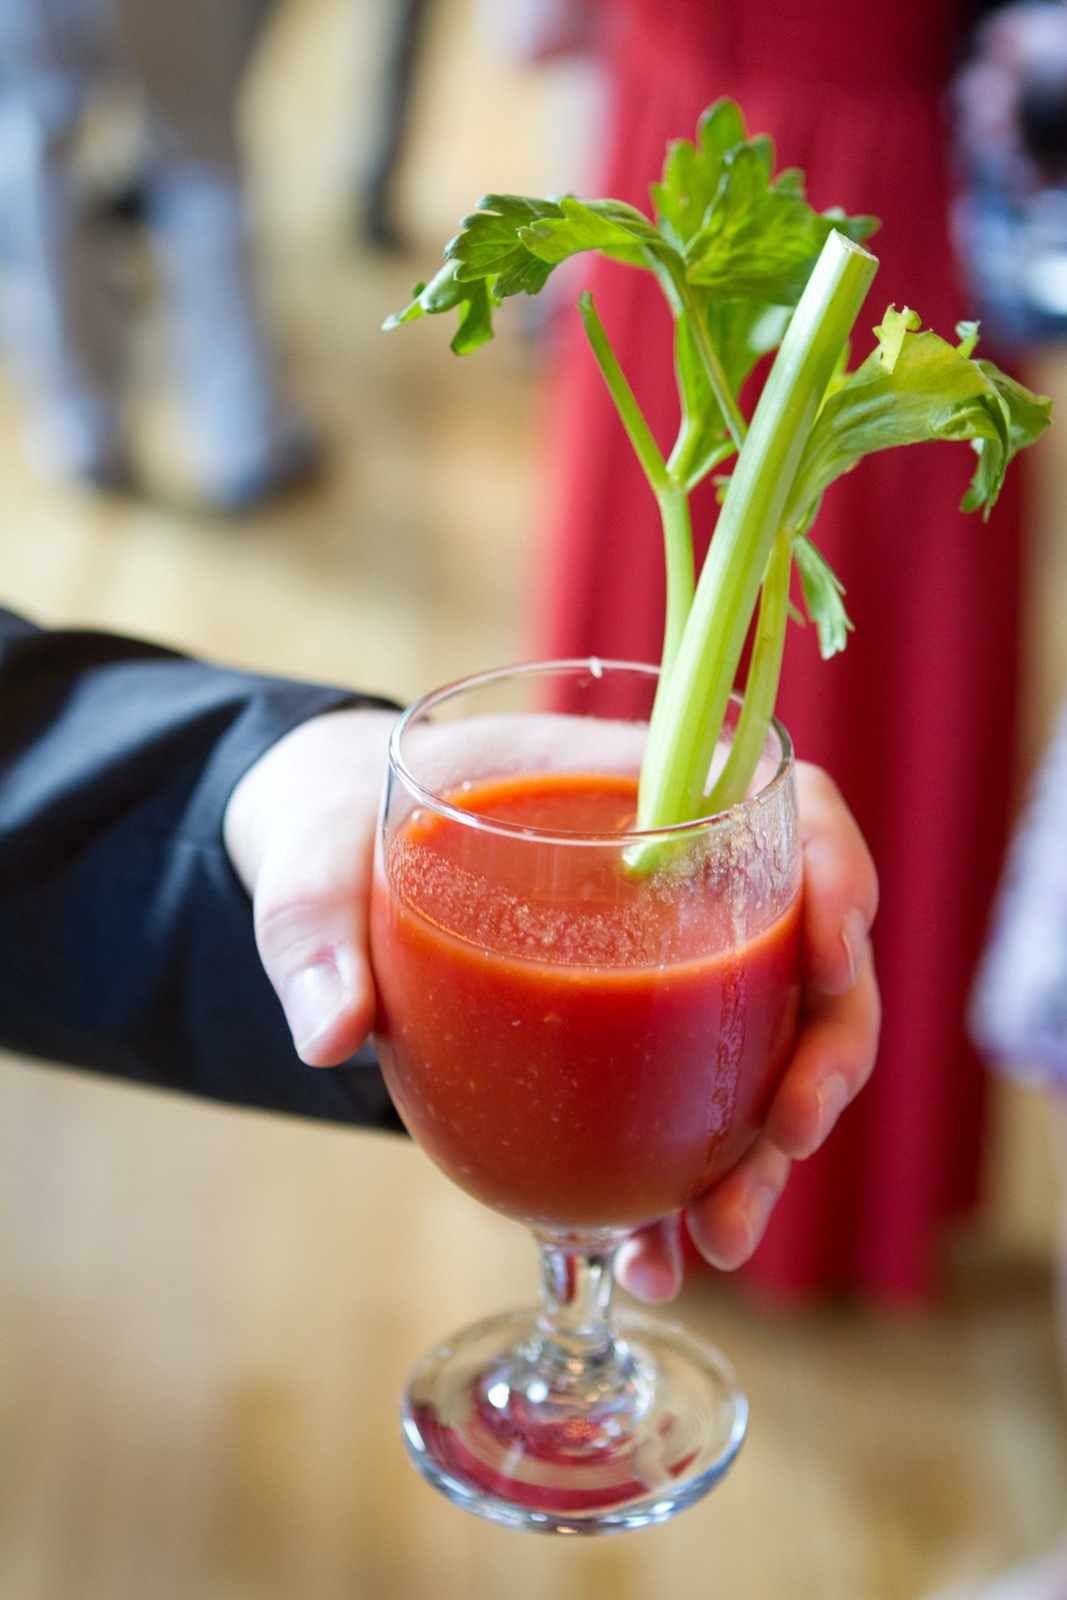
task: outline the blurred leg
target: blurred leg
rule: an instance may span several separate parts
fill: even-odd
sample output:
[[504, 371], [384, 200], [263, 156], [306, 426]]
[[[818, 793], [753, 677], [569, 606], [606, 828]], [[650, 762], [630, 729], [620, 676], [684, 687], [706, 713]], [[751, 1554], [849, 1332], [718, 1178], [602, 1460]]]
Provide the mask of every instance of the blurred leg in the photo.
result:
[[104, 483], [124, 480], [119, 405], [128, 312], [123, 295], [122, 255], [129, 242], [98, 216], [79, 188], [73, 160], [81, 118], [93, 88], [118, 62], [107, 5], [85, 0], [0, 0], [0, 210], [3, 279], [0, 324], [6, 351], [29, 408], [31, 445], [42, 466]]
[[312, 441], [279, 400], [274, 360], [255, 291], [235, 131], [236, 97], [267, 6], [263, 0], [119, 0], [122, 33], [146, 96], [156, 158], [149, 188], [149, 221], [158, 258], [166, 309], [172, 328], [181, 392], [190, 422], [203, 494], [219, 506], [240, 508], [285, 485], [313, 466]]

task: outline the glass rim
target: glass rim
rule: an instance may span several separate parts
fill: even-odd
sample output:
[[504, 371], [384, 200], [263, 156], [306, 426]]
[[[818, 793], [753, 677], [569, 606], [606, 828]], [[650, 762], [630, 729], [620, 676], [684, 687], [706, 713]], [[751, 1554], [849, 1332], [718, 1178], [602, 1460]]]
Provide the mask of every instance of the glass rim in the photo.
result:
[[[606, 833], [544, 828], [487, 816], [457, 804], [423, 784], [411, 770], [400, 749], [405, 732], [427, 711], [465, 690], [482, 688], [504, 679], [586, 672], [599, 679], [606, 671], [623, 670], [658, 679], [660, 668], [652, 664], [603, 658], [594, 656], [527, 662], [482, 671], [447, 683], [417, 698], [404, 709], [391, 730], [388, 751], [389, 765], [420, 804], [467, 826], [515, 837], [556, 842], [625, 844], [656, 839], [684, 837], [726, 826], [768, 804], [785, 784], [796, 763], [791, 737], [776, 716], [770, 720], [781, 747], [781, 756], [773, 776], [753, 794], [725, 810], [652, 830], [632, 828]], [[742, 697], [733, 690], [730, 701], [740, 705]]]

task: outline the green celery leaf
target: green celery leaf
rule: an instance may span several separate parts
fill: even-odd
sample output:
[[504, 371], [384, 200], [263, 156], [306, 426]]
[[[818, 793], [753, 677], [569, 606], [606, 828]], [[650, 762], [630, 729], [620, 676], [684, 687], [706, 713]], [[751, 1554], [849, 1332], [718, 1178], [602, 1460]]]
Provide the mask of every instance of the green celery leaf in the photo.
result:
[[460, 325], [451, 347], [459, 353], [468, 353], [492, 337], [492, 313], [505, 298], [519, 293], [538, 294], [556, 265], [575, 253], [594, 249], [635, 266], [653, 270], [656, 258], [672, 257], [676, 271], [682, 265], [645, 216], [618, 201], [581, 202], [569, 196], [558, 200], [491, 194], [480, 200], [478, 209], [463, 220], [461, 232], [446, 245], [444, 265], [429, 285], [417, 285], [412, 303], [385, 321], [386, 329], [425, 315], [457, 310]]
[[806, 194], [805, 181], [805, 174], [801, 168], [787, 168], [778, 173], [773, 180], [773, 187], [779, 192], [790, 194], [800, 199], [804, 199]]
[[975, 363], [994, 386], [1008, 409], [1010, 423], [1009, 444], [1009, 461], [1022, 449], [1033, 443], [1049, 424], [1051, 416], [1051, 401], [1046, 397], [1035, 394], [999, 369], [991, 361], [980, 359]]
[[778, 348], [790, 321], [788, 308], [754, 299], [719, 299], [708, 296], [705, 303], [705, 317], [710, 335], [718, 350], [733, 393], [737, 395], [759, 358]]
[[421, 317], [425, 314], [436, 314], [455, 309], [458, 313], [458, 327], [450, 346], [456, 354], [470, 353], [493, 337], [492, 311], [500, 304], [487, 281], [462, 282], [458, 279], [455, 262], [447, 261], [428, 285], [416, 284], [410, 305], [386, 318], [382, 328], [388, 330]]
[[522, 196], [502, 193], [488, 193], [478, 201], [472, 217], [464, 218], [460, 226], [467, 229], [473, 218], [478, 218], [487, 213], [495, 215], [517, 227], [524, 226], [542, 218], [560, 215], [558, 199]]
[[906, 334], [921, 330], [921, 319], [918, 313], [907, 307], [900, 313], [892, 305], [887, 308], [882, 324], [874, 329], [879, 345], [878, 355], [883, 366], [892, 372], [903, 348]]
[[488, 279], [498, 300], [522, 292], [538, 294], [550, 274], [551, 266], [528, 250], [522, 239], [523, 232], [532, 222], [563, 214], [557, 202], [510, 195], [488, 195], [481, 200], [477, 211], [463, 219], [461, 232], [445, 248], [446, 259], [455, 261], [458, 278], [466, 282]]
[[602, 201], [584, 203], [572, 196], [565, 196], [558, 202], [558, 216], [541, 217], [520, 229], [521, 246], [550, 268], [577, 253], [595, 249], [605, 255], [630, 265], [647, 268], [651, 266], [648, 250], [663, 254], [667, 249], [661, 236], [645, 216], [620, 202]]
[[962, 508], [988, 513], [995, 501], [1009, 460], [1018, 448], [1033, 441], [1048, 423], [1051, 403], [1007, 378], [988, 362], [974, 360], [930, 331], [920, 331], [915, 313], [890, 308], [877, 332], [879, 346], [825, 401], [802, 458], [786, 512], [787, 525], [799, 531], [810, 526], [825, 487], [855, 466], [863, 456], [883, 449], [930, 440], [971, 440], [980, 458]]
[[820, 213], [821, 217], [833, 227], [856, 243], [861, 243], [881, 228], [880, 219], [868, 214], [858, 214], [851, 217], [840, 208], [834, 206]]
[[824, 406], [828, 400], [849, 379], [848, 366], [851, 355], [851, 342], [847, 342], [843, 347], [837, 363], [832, 374], [823, 397], [821, 405]]
[[749, 146], [762, 162], [769, 181], [773, 176], [775, 157], [775, 148], [773, 139], [768, 135], [755, 135], [749, 142]]
[[848, 632], [855, 631], [843, 604], [844, 587], [825, 559], [807, 537], [799, 536], [793, 541], [792, 550], [799, 573], [808, 616], [816, 624], [821, 657], [827, 659], [845, 649]]
[[[734, 445], [714, 396], [686, 317], [679, 316], [675, 325], [675, 365], [684, 426], [670, 464], [690, 492], [705, 475], [734, 453]], [[698, 311], [705, 321], [711, 341], [718, 352], [730, 392], [736, 397], [759, 359], [779, 346], [789, 320], [789, 309], [754, 300], [716, 300], [695, 286], [691, 291]]]
[[962, 321], [956, 325], [955, 331], [959, 342], [957, 348], [960, 354], [966, 357], [971, 356], [978, 342], [980, 324], [976, 321]]
[[389, 331], [403, 324], [420, 319], [425, 313], [425, 308], [422, 302], [422, 298], [428, 287], [425, 282], [417, 282], [412, 291], [412, 300], [401, 310], [388, 315], [382, 325], [384, 331]]
[[650, 186], [661, 234], [682, 253], [688, 242], [704, 225], [721, 183], [725, 157], [748, 139], [741, 109], [731, 100], [721, 99], [705, 111], [698, 123], [696, 145], [684, 139], [673, 142], [669, 147], [660, 183]]
[[795, 305], [829, 234], [834, 228], [857, 241], [872, 230], [872, 219], [819, 214], [806, 202], [797, 176], [780, 188], [773, 185], [763, 152], [754, 140], [725, 155], [721, 182], [703, 227], [687, 241], [686, 253], [688, 279], [720, 298], [751, 298], [781, 305]]
[[[982, 359], [974, 363], [995, 387], [1008, 416], [1008, 440], [1006, 453], [1002, 465], [981, 437], [971, 443], [980, 458], [971, 483], [962, 503], [962, 510], [982, 509], [986, 517], [997, 497], [1006, 467], [1019, 451], [1034, 443], [1051, 421], [1051, 399], [1036, 395], [1001, 371], [992, 362]], [[961, 348], [969, 341], [965, 335]]]
[[668, 463], [672, 476], [682, 483], [687, 494], [711, 471], [734, 453], [735, 447], [720, 409], [715, 399], [688, 320], [682, 316], [675, 323], [675, 366], [682, 412], [682, 423], [677, 446]]

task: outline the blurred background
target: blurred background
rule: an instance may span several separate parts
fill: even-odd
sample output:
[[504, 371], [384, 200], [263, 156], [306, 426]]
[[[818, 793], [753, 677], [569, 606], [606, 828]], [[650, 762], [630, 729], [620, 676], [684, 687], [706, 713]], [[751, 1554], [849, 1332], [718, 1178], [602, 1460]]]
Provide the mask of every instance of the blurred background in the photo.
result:
[[[465, 1199], [407, 1143], [178, 1101], [7, 1058], [0, 1065], [0, 1595], [6, 1600], [471, 1600], [493, 1597], [768, 1600], [899, 1600], [993, 1570], [1058, 1538], [1067, 1501], [1067, 1433], [1051, 1301], [1056, 1195], [1042, 1096], [1000, 1081], [992, 1087], [980, 1208], [944, 1240], [940, 1295], [924, 1307], [886, 1310], [840, 1300], [786, 1309], [699, 1274], [680, 1303], [681, 1319], [725, 1346], [751, 1394], [752, 1432], [736, 1468], [715, 1495], [670, 1526], [597, 1543], [521, 1538], [453, 1511], [408, 1468], [396, 1426], [397, 1399], [407, 1369], [425, 1347], [462, 1322], [533, 1296], [535, 1259], [524, 1234]], [[240, 515], [212, 507], [196, 481], [161, 317], [148, 312], [134, 330], [125, 408], [138, 469], [151, 495], [102, 492], [56, 476], [26, 447], [10, 373], [0, 374], [0, 601], [43, 622], [124, 630], [250, 668], [408, 697], [473, 669], [527, 655], [535, 544], [545, 517], [546, 332], [541, 316], [512, 307], [497, 341], [472, 361], [456, 362], [443, 324], [382, 336], [379, 325], [437, 265], [441, 244], [482, 191], [583, 189], [597, 169], [598, 72], [582, 55], [527, 62], [522, 41], [471, 0], [433, 0], [424, 10], [407, 136], [386, 205], [366, 187], [379, 145], [399, 6], [390, 0], [281, 0], [254, 54], [241, 102], [257, 279], [286, 395], [322, 438], [322, 470], [296, 493], [250, 498]], [[1055, 429], [1027, 462], [1021, 786], [1047, 740], [1067, 678], [1067, 462]], [[1030, 385], [1067, 404], [1067, 354], [1049, 341], [1026, 357]], [[128, 142], [103, 130], [95, 143], [99, 170], [124, 177]], [[129, 252], [126, 286], [151, 305], [154, 274], [146, 252]], [[108, 203], [136, 211], [137, 195], [115, 193]]]

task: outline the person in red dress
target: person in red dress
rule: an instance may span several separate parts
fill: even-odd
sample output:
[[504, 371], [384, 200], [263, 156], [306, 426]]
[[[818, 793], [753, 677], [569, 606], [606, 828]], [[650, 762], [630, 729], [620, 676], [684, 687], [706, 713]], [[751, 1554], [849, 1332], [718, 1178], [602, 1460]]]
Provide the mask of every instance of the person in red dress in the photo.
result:
[[[841, 786], [871, 846], [884, 888], [875, 946], [885, 1011], [879, 1070], [828, 1146], [796, 1173], [749, 1271], [757, 1282], [781, 1295], [847, 1288], [884, 1303], [920, 1298], [933, 1286], [941, 1226], [975, 1197], [982, 1127], [983, 1077], [963, 1027], [966, 1001], [1004, 841], [1012, 767], [1018, 602], [1017, 467], [988, 525], [957, 511], [974, 460], [967, 448], [942, 444], [872, 457], [827, 493], [815, 539], [843, 580], [856, 630], [843, 657], [820, 661], [813, 627], [791, 630], [778, 709], [801, 755], [827, 766]], [[858, 359], [867, 354], [886, 304], [909, 305], [947, 338], [967, 309], [957, 285], [948, 233], [949, 175], [943, 99], [964, 21], [957, 0], [759, 0], [612, 0], [602, 11], [613, 120], [603, 192], [645, 208], [669, 138], [692, 137], [700, 111], [723, 94], [741, 103], [751, 131], [774, 136], [779, 165], [804, 168], [813, 205], [875, 214], [884, 224], [872, 243], [882, 265], [855, 332]], [[659, 659], [663, 614], [663, 560], [656, 508], [573, 317], [556, 410], [558, 493], [535, 627], [540, 654]], [[586, 269], [598, 310], [661, 445], [673, 439], [678, 417], [666, 310], [652, 277], [597, 258]], [[705, 531], [715, 518], [709, 484], [695, 516]]]

